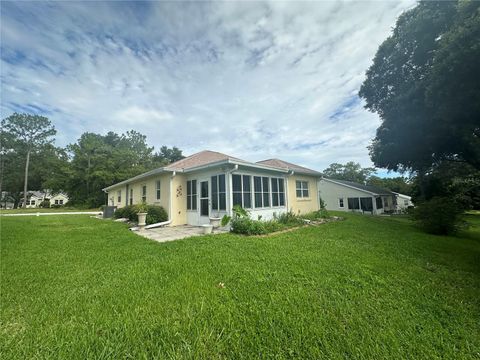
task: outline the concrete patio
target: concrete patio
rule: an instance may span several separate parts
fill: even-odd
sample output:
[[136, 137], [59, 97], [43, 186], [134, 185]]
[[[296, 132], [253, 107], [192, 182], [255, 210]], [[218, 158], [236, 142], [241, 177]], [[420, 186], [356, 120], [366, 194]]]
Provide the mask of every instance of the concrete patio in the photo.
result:
[[[142, 236], [155, 241], [160, 242], [165, 242], [182, 239], [195, 236], [199, 236], [204, 235], [204, 230], [201, 226], [181, 225], [183, 226], [161, 227], [162, 228], [147, 229], [139, 231], [135, 231], [135, 233]], [[227, 230], [219, 229], [215, 229], [212, 234], [216, 234], [228, 232]]]

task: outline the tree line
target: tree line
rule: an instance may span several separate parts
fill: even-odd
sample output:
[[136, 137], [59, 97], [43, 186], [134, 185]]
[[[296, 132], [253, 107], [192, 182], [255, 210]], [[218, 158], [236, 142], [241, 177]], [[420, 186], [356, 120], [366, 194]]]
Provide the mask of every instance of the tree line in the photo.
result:
[[378, 114], [382, 122], [369, 148], [372, 161], [378, 167], [408, 173], [414, 184], [413, 191], [419, 206], [424, 208], [426, 217], [440, 219], [439, 222], [457, 217], [470, 207], [480, 208], [480, 44], [480, 1], [420, 1], [416, 7], [400, 15], [392, 34], [379, 47], [359, 92], [360, 97], [364, 99], [366, 109]]
[[184, 158], [181, 150], [176, 147], [161, 146], [157, 151], [148, 145], [146, 136], [134, 130], [121, 134], [110, 132], [104, 135], [88, 132], [83, 133], [77, 141], [63, 148], [54, 146], [56, 129], [48, 118], [37, 115], [15, 113], [1, 120], [0, 143], [0, 191], [2, 203], [13, 202], [14, 207], [18, 207], [22, 198], [24, 207], [27, 198], [22, 195], [34, 190], [50, 190], [55, 193], [62, 191], [68, 193], [70, 205], [94, 208], [105, 203], [105, 194], [101, 191], [104, 187], [150, 170]]

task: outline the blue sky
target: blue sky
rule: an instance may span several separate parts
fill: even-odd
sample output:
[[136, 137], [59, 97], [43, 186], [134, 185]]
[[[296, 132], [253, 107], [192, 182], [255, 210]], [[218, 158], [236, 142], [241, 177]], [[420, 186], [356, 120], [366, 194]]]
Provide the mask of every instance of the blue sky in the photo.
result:
[[41, 114], [50, 118], [58, 130], [57, 145], [62, 146], [75, 141], [84, 131], [104, 133], [108, 131], [123, 132], [133, 128], [147, 135], [149, 143], [157, 147], [164, 145], [180, 147], [187, 155], [207, 148], [252, 161], [275, 157], [321, 170], [333, 162], [358, 161], [364, 166], [371, 166], [367, 148], [380, 122], [377, 116], [364, 110], [357, 93], [379, 44], [387, 37], [401, 12], [415, 5], [413, 1], [397, 2], [72, 2], [1, 2], [1, 118], [15, 111]]

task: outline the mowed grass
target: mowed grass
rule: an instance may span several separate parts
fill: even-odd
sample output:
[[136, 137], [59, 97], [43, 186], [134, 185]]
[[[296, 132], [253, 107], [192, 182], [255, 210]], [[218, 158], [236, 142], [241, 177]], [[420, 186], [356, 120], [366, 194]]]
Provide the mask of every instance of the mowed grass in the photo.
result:
[[67, 212], [101, 212], [100, 208], [86, 209], [80, 209], [69, 207], [62, 207], [58, 208], [28, 208], [6, 209], [0, 209], [0, 215], [13, 214], [36, 213], [44, 213]]
[[122, 224], [79, 216], [1, 218], [1, 315], [0, 358], [106, 359], [159, 358], [250, 359], [255, 358], [354, 359], [476, 359], [480, 357], [480, 220], [475, 214], [468, 217], [475, 227], [457, 237], [440, 237], [423, 234], [404, 219], [372, 217], [348, 214], [345, 221], [335, 222], [265, 238], [235, 236], [229, 234], [200, 237], [160, 244], [133, 234]]

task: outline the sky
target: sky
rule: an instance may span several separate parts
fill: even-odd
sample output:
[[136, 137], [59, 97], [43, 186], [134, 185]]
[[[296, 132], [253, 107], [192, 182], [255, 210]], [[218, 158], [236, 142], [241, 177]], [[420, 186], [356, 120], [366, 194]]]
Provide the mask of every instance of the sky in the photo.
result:
[[[163, 145], [180, 147], [186, 155], [206, 149], [223, 152], [249, 161], [278, 158], [321, 171], [333, 162], [355, 161], [364, 166], [371, 166], [367, 148], [380, 122], [378, 116], [365, 110], [358, 92], [378, 47], [389, 36], [399, 14], [415, 5], [414, 1], [349, 2], [150, 2], [1, 2], [1, 92], [0, 111], [3, 118], [16, 111], [47, 116], [57, 128], [56, 145], [63, 146], [75, 142], [83, 132], [105, 133], [109, 131], [120, 133], [133, 129], [146, 135], [149, 144], [158, 148]], [[385, 177], [387, 171], [379, 171]]]

